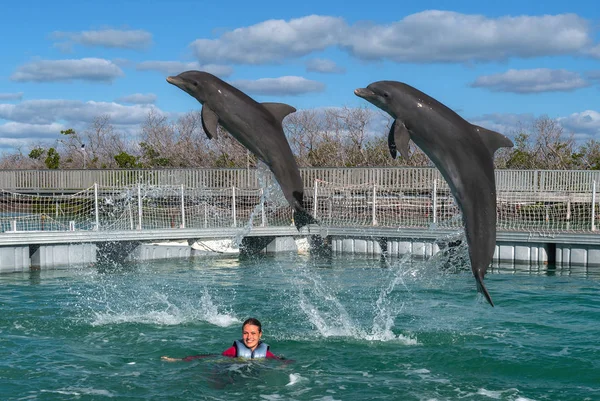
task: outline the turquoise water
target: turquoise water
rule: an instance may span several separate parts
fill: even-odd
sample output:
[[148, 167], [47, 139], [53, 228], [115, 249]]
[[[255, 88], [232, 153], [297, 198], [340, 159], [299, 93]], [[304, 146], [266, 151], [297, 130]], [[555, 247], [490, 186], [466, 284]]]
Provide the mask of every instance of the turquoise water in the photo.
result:
[[[242, 260], [235, 257], [164, 261], [123, 266], [93, 267], [0, 275], [0, 400], [325, 400], [600, 400], [600, 276], [580, 271], [544, 269], [539, 274], [500, 267], [487, 274], [486, 281], [497, 307], [492, 308], [477, 294], [471, 272], [441, 270], [444, 261], [413, 262], [399, 260], [383, 261], [345, 256], [326, 258], [289, 255]], [[251, 315], [262, 321], [265, 341], [287, 361], [241, 361], [216, 355], [190, 362], [163, 362], [161, 356], [181, 357], [198, 354], [219, 354], [239, 337], [241, 322]]]

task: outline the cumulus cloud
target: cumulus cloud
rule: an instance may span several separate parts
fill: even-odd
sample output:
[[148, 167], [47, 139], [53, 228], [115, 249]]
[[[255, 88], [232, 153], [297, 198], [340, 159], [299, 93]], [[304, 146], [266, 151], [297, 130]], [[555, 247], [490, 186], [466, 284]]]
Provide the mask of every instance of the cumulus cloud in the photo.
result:
[[597, 140], [600, 140], [600, 112], [593, 110], [588, 110], [581, 112], [572, 114], [566, 117], [562, 117], [558, 119], [562, 126], [566, 128], [569, 131], [584, 137], [593, 137]]
[[72, 123], [82, 122], [89, 123], [99, 116], [106, 115], [110, 117], [111, 123], [116, 124], [138, 124], [144, 121], [148, 113], [153, 110], [160, 114], [164, 114], [152, 105], [122, 105], [117, 103], [89, 101], [85, 102], [76, 100], [46, 100], [42, 99], [26, 101], [16, 104], [0, 104], [0, 119], [16, 122], [40, 125], [46, 125], [61, 121]]
[[20, 92], [16, 93], [0, 93], [0, 100], [21, 100], [23, 96], [23, 92]]
[[61, 130], [65, 129], [63, 124], [57, 123], [45, 124], [45, 125], [15, 122], [9, 122], [0, 125], [0, 136], [4, 138], [15, 138], [19, 139], [26, 135], [28, 140], [35, 139], [47, 139], [51, 138], [54, 139]]
[[470, 15], [447, 11], [429, 10], [410, 15], [400, 21], [387, 25], [359, 25], [353, 28], [350, 35], [344, 39], [343, 45], [355, 56], [365, 59], [388, 59], [400, 62], [445, 62], [496, 61], [505, 60], [511, 57], [519, 57], [523, 58], [574, 53], [580, 52], [591, 43], [591, 30], [586, 20], [573, 14], [490, 18], [480, 15]]
[[391, 24], [380, 24], [361, 22], [351, 26], [342, 18], [314, 15], [288, 20], [268, 20], [251, 26], [238, 28], [224, 33], [216, 39], [199, 38], [190, 44], [192, 50], [200, 62], [212, 62], [250, 64], [278, 63], [290, 58], [303, 56], [334, 46], [364, 60], [391, 60], [399, 62], [447, 62], [502, 61], [514, 57], [525, 58], [569, 54], [600, 55], [600, 45], [594, 46], [591, 27], [587, 20], [574, 14], [488, 18], [482, 15], [471, 15], [448, 11], [429, 10], [410, 15]]
[[293, 95], [315, 92], [321, 92], [325, 89], [325, 85], [321, 82], [309, 80], [305, 78], [296, 76], [285, 76], [277, 78], [264, 78], [256, 80], [240, 80], [232, 82], [231, 84], [243, 91], [258, 95], [276, 95], [280, 96]]
[[578, 73], [565, 70], [556, 70], [541, 68], [537, 69], [519, 70], [511, 69], [504, 73], [482, 76], [477, 78], [470, 86], [477, 87], [487, 88], [493, 91], [518, 93], [520, 94], [559, 91], [570, 91], [591, 85]]
[[208, 63], [215, 62], [221, 63], [262, 64], [272, 62], [280, 62], [289, 57], [298, 57], [339, 44], [341, 38], [348, 27], [342, 18], [326, 16], [312, 15], [290, 20], [269, 20], [247, 27], [239, 28], [225, 33], [218, 39], [198, 39], [191, 43], [190, 47], [200, 62]]
[[120, 97], [115, 100], [120, 103], [145, 104], [154, 104], [157, 99], [157, 95], [149, 93], [145, 94], [137, 93], [135, 94], [128, 95]]
[[78, 131], [87, 129], [94, 119], [101, 116], [108, 116], [113, 127], [119, 132], [126, 136], [132, 136], [139, 132], [140, 126], [146, 119], [151, 111], [157, 115], [172, 118], [174, 116], [159, 109], [153, 105], [125, 105], [109, 102], [103, 102], [67, 100], [33, 100], [22, 102], [18, 104], [0, 104], [0, 120], [7, 120], [0, 124], [0, 147], [9, 150], [22, 146], [27, 148], [32, 142], [49, 143], [58, 139], [60, 131], [70, 127]]
[[26, 147], [32, 143], [52, 143], [57, 137], [61, 130], [66, 129], [64, 125], [59, 123], [55, 123], [43, 125], [15, 122], [8, 122], [0, 125], [0, 149], [4, 149], [10, 151], [20, 147]]
[[233, 72], [233, 68], [226, 65], [210, 64], [202, 65], [197, 62], [160, 61], [146, 61], [137, 63], [136, 70], [141, 71], [157, 71], [167, 75], [176, 75], [182, 72], [190, 70], [196, 70], [205, 71], [217, 76], [224, 78], [230, 76]]
[[56, 46], [64, 50], [70, 50], [74, 44], [78, 44], [88, 47], [94, 47], [117, 48], [137, 50], [148, 48], [152, 43], [152, 34], [143, 30], [130, 30], [105, 29], [101, 30], [95, 30], [76, 32], [70, 32], [56, 31], [51, 34], [52, 39], [59, 41]]
[[[536, 120], [539, 116], [531, 114], [496, 113], [478, 116], [468, 120], [469, 122], [511, 136], [522, 130], [530, 131]], [[565, 134], [573, 133], [578, 141], [582, 141], [593, 138], [600, 141], [600, 111], [588, 110], [582, 112], [574, 113], [568, 116], [560, 117], [555, 119], [565, 130]]]
[[337, 65], [334, 61], [326, 59], [312, 59], [307, 61], [306, 65], [307, 71], [311, 72], [330, 73], [335, 73], [337, 74], [346, 72], [344, 68]]
[[115, 64], [108, 60], [96, 58], [84, 58], [82, 59], [52, 60], [40, 60], [31, 62], [21, 66], [11, 75], [10, 79], [19, 82], [48, 82], [80, 80], [102, 82], [111, 82], [124, 75], [123, 71]]
[[508, 136], [511, 136], [525, 127], [530, 127], [534, 122], [536, 118], [533, 114], [525, 113], [520, 114], [514, 113], [490, 113], [467, 119], [471, 123], [501, 133]]

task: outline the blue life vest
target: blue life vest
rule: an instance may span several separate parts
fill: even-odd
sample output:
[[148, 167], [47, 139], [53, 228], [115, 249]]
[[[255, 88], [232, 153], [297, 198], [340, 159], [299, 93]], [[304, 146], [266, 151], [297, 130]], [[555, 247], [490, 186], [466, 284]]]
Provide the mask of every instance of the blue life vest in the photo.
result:
[[235, 340], [233, 345], [236, 349], [236, 357], [247, 358], [251, 359], [260, 358], [266, 358], [267, 352], [270, 346], [263, 342], [259, 342], [259, 344], [254, 351], [250, 350], [241, 340]]

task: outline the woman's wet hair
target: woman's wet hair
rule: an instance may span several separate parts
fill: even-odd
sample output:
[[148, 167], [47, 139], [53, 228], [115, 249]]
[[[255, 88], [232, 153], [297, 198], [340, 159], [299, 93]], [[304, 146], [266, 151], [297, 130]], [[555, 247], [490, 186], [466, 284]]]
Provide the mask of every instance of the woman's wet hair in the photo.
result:
[[262, 332], [262, 329], [261, 324], [259, 320], [255, 318], [249, 318], [243, 323], [242, 328], [249, 324], [249, 325], [253, 325], [258, 327], [259, 328], [259, 332]]

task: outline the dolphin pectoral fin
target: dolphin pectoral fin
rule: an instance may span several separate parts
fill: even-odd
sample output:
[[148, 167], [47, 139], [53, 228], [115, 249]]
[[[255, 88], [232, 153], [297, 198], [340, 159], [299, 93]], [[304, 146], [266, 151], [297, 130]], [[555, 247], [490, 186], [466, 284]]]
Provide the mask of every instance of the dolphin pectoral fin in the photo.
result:
[[489, 304], [493, 307], [494, 307], [494, 305], [490, 295], [486, 288], [484, 284], [483, 279], [484, 272], [480, 272], [478, 273], [474, 272], [474, 275], [476, 279], [478, 292], [482, 293], [486, 299]]
[[218, 121], [219, 119], [216, 113], [211, 109], [205, 105], [203, 105], [201, 113], [201, 118], [203, 129], [209, 139], [216, 138], [218, 130]]
[[260, 103], [281, 123], [287, 115], [292, 113], [296, 111], [296, 108], [284, 103], [264, 102], [266, 103]]
[[402, 121], [394, 120], [389, 132], [388, 139], [388, 146], [392, 157], [395, 159], [398, 151], [399, 151], [403, 158], [408, 159], [409, 157], [409, 147], [410, 135], [408, 130]]
[[507, 137], [497, 132], [472, 124], [471, 124], [475, 131], [480, 137], [488, 149], [492, 157], [497, 150], [502, 147], [506, 147], [509, 148], [514, 146], [513, 142]]

